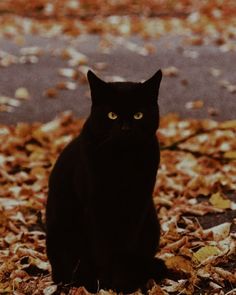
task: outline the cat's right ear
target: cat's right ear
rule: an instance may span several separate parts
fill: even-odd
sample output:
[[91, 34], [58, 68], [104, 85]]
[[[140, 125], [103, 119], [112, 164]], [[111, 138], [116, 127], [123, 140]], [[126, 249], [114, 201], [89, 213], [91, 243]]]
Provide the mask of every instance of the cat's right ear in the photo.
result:
[[92, 102], [94, 103], [98, 102], [97, 99], [99, 99], [99, 94], [101, 94], [104, 90], [104, 89], [107, 84], [106, 82], [102, 80], [98, 77], [95, 74], [95, 73], [90, 70], [89, 70], [87, 74], [87, 77], [90, 87]]
[[94, 88], [104, 87], [106, 84], [106, 82], [102, 80], [98, 77], [95, 74], [95, 73], [90, 70], [89, 70], [87, 74], [87, 78], [91, 89]]

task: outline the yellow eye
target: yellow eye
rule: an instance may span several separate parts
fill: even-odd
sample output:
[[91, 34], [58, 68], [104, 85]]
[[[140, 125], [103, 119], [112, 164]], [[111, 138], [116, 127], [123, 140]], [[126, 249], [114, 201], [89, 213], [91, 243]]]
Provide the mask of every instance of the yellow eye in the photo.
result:
[[112, 120], [116, 120], [118, 117], [118, 115], [117, 114], [113, 112], [109, 112], [108, 114], [108, 118]]
[[134, 118], [135, 120], [139, 120], [143, 118], [143, 113], [142, 112], [138, 112], [134, 114]]

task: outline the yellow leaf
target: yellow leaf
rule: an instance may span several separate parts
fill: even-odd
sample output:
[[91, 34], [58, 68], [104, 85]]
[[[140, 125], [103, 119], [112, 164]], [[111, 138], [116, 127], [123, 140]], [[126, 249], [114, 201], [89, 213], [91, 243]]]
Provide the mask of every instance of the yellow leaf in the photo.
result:
[[0, 294], [11, 294], [12, 290], [11, 286], [10, 288], [10, 283], [8, 282], [3, 282], [5, 283], [0, 282]]
[[205, 246], [201, 248], [198, 251], [193, 254], [193, 257], [196, 262], [202, 262], [208, 258], [212, 256], [217, 256], [220, 252], [218, 248], [214, 246]]
[[231, 208], [231, 202], [230, 200], [225, 198], [218, 192], [216, 193], [211, 195], [210, 199], [209, 200], [212, 205], [216, 208], [221, 209], [226, 209]]
[[236, 151], [229, 151], [224, 153], [224, 158], [235, 159], [236, 159]]
[[236, 128], [236, 120], [229, 120], [224, 122], [223, 121], [220, 125], [220, 128], [225, 129]]
[[15, 98], [21, 99], [24, 100], [28, 100], [30, 97], [30, 95], [27, 89], [23, 87], [19, 87], [21, 88], [17, 88], [15, 92]]

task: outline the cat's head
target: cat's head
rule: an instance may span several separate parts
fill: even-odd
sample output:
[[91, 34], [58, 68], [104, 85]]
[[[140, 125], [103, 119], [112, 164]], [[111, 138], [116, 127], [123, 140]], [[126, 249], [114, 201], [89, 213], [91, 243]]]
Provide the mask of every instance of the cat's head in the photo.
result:
[[137, 144], [146, 142], [149, 138], [153, 138], [159, 125], [159, 111], [157, 102], [160, 83], [162, 78], [162, 73], [160, 69], [149, 79], [142, 83], [128, 82], [106, 82], [97, 77], [92, 71], [88, 71], [88, 79], [90, 86], [92, 103], [91, 114], [89, 119], [90, 127], [94, 135], [102, 140], [106, 138], [109, 141], [123, 143], [128, 145], [133, 143]]

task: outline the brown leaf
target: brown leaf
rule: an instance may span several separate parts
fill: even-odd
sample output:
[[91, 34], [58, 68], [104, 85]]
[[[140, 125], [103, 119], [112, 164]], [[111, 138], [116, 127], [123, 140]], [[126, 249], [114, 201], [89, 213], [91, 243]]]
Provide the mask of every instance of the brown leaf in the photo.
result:
[[172, 66], [162, 69], [163, 73], [164, 76], [171, 77], [175, 77], [179, 75], [179, 71], [175, 66]]
[[185, 108], [188, 109], [199, 109], [203, 107], [204, 106], [204, 102], [201, 100], [198, 100], [194, 101], [190, 101], [185, 104]]
[[44, 95], [49, 97], [50, 98], [55, 98], [58, 94], [58, 92], [56, 88], [51, 88], [47, 89], [44, 93]]
[[181, 256], [172, 256], [174, 257], [167, 258], [165, 261], [167, 267], [171, 269], [173, 269], [179, 272], [183, 272], [190, 275], [193, 271], [193, 267], [191, 261], [188, 260]]

